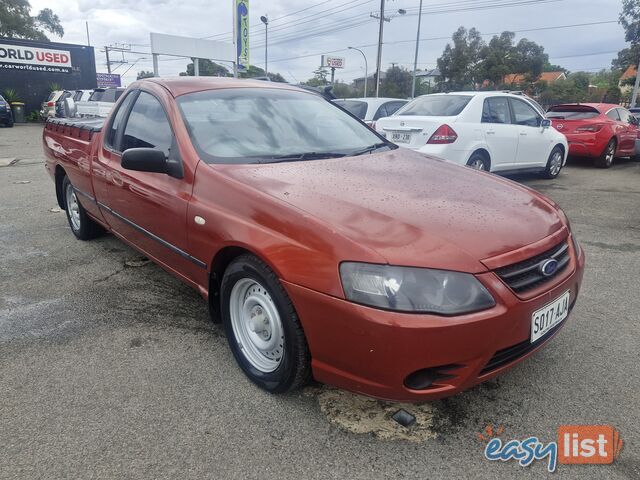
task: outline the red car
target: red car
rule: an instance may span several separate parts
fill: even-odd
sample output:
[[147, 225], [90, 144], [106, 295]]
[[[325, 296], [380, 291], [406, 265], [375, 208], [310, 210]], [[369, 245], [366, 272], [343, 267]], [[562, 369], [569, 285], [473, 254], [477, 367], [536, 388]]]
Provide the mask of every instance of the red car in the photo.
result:
[[579, 294], [585, 258], [561, 209], [545, 196], [498, 177], [427, 157], [394, 145], [340, 108], [316, 94], [276, 82], [207, 78], [154, 79], [133, 83], [104, 123], [53, 119], [47, 122], [43, 137], [47, 169], [54, 180], [57, 199], [75, 236], [86, 241], [103, 229], [110, 232], [201, 293], [208, 302], [213, 319], [223, 321], [232, 353], [245, 374], [261, 388], [278, 393], [304, 384], [311, 376], [320, 381], [379, 398], [414, 401], [448, 396], [497, 375], [535, 352], [562, 328]]
[[639, 133], [637, 119], [626, 109], [616, 104], [587, 103], [583, 104], [564, 104], [551, 107], [547, 113], [547, 117], [552, 120], [552, 125], [567, 137], [570, 155], [593, 158], [596, 165], [601, 168], [608, 168], [612, 166], [615, 157], [635, 156], [636, 152], [635, 146]]

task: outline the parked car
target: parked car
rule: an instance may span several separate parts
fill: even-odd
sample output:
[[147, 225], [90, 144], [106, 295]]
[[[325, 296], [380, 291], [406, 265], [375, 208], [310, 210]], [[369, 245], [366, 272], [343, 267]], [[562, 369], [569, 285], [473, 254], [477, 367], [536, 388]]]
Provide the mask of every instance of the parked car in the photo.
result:
[[107, 117], [109, 114], [115, 103], [123, 93], [125, 89], [120, 87], [111, 87], [107, 88], [99, 88], [95, 89], [87, 101], [82, 101], [75, 103], [76, 115], [82, 117]]
[[133, 82], [104, 123], [51, 118], [45, 126], [43, 141], [47, 169], [54, 181], [57, 199], [76, 238], [88, 241], [102, 229], [109, 230], [207, 298], [213, 319], [222, 321], [233, 356], [248, 377], [267, 392], [283, 392], [304, 384], [310, 378], [368, 395], [388, 399], [417, 401], [448, 396], [498, 375], [535, 352], [559, 331], [576, 301], [583, 276], [584, 255], [561, 208], [541, 194], [506, 180], [399, 148], [319, 95], [282, 83], [207, 77], [155, 78]]
[[368, 97], [364, 98], [357, 98], [341, 99], [335, 100], [335, 103], [342, 107], [373, 128], [375, 128], [375, 124], [378, 119], [392, 115], [400, 108], [406, 104], [408, 100], [394, 98], [374, 97]]
[[14, 123], [13, 116], [10, 104], [0, 94], [0, 124], [6, 127], [13, 127]]
[[500, 92], [458, 92], [452, 93], [425, 95], [415, 99], [397, 111], [395, 115], [379, 120], [375, 128], [395, 144], [480, 170], [493, 172], [534, 171], [542, 172], [546, 178], [556, 178], [566, 162], [568, 148], [565, 136], [550, 127], [550, 122], [522, 95]]
[[72, 92], [65, 90], [55, 90], [50, 93], [46, 100], [42, 103], [41, 107], [40, 116], [44, 119], [52, 117], [64, 117], [64, 102], [67, 98], [71, 98], [74, 94]]
[[73, 97], [72, 97], [75, 103], [82, 101], [88, 101], [95, 90], [91, 89], [80, 89], [74, 91]]
[[567, 137], [569, 144], [569, 153], [574, 156], [593, 158], [595, 165], [601, 168], [608, 168], [612, 166], [615, 158], [625, 156], [634, 156], [636, 151], [636, 141], [638, 137], [638, 120], [626, 109], [618, 105], [612, 104], [586, 103], [582, 104], [564, 104], [551, 107], [548, 112], [548, 117], [553, 120], [553, 126]]

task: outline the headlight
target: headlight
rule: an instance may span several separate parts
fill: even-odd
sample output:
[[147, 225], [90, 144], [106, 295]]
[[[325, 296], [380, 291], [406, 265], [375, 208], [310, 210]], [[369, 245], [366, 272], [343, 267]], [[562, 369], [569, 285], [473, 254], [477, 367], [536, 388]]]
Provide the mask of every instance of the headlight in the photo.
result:
[[444, 315], [452, 315], [477, 311], [495, 306], [494, 299], [482, 284], [471, 274], [440, 270], [349, 262], [340, 264], [340, 273], [346, 298], [353, 302], [384, 309], [406, 312], [433, 313]]

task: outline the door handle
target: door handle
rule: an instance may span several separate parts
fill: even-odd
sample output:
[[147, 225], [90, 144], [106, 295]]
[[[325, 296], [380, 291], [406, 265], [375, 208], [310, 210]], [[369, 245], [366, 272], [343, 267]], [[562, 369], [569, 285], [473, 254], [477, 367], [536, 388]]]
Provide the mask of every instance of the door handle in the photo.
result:
[[494, 135], [495, 133], [495, 131], [493, 130], [487, 130], [486, 133], [488, 135]]
[[529, 135], [525, 132], [520, 132], [520, 135], [522, 136], [526, 136]]

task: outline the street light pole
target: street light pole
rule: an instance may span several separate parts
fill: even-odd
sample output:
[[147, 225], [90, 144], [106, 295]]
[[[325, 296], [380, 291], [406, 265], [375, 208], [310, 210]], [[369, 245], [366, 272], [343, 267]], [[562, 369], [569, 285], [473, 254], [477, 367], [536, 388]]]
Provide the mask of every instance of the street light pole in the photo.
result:
[[376, 67], [376, 78], [375, 97], [379, 97], [380, 74], [381, 66], [382, 52], [383, 32], [383, 28], [385, 19], [384, 16], [385, 4], [385, 0], [381, 0], [380, 8], [379, 31], [378, 45]]
[[417, 64], [419, 48], [420, 31], [421, 25], [421, 20], [423, 0], [420, 0], [418, 21], [416, 41], [415, 50], [414, 64], [412, 77], [412, 81], [411, 98], [415, 98], [416, 74], [417, 68]]
[[365, 68], [364, 87], [363, 98], [367, 96], [367, 89], [368, 69], [367, 60], [366, 56], [363, 51], [358, 48], [353, 47], [349, 46], [348, 49], [352, 49], [357, 51], [361, 53], [364, 59], [365, 64]]
[[263, 24], [264, 22], [265, 28], [265, 75], [268, 75], [268, 22], [268, 15], [265, 15], [260, 17], [260, 18]]

